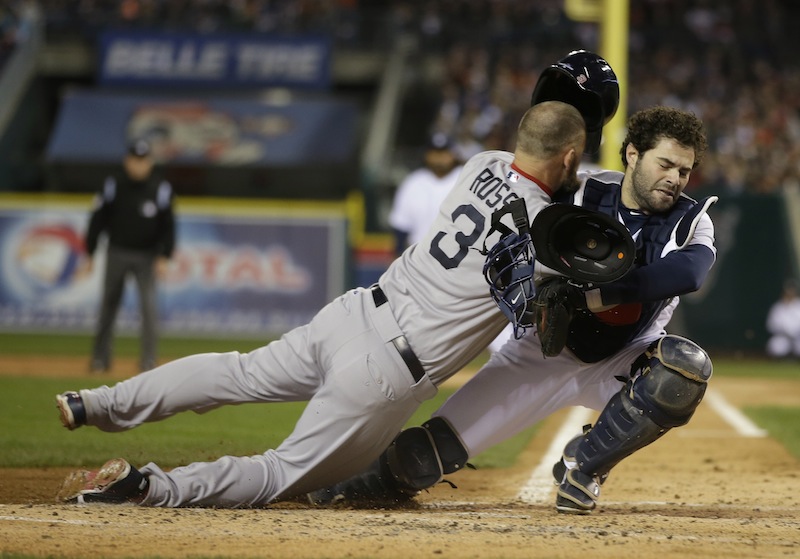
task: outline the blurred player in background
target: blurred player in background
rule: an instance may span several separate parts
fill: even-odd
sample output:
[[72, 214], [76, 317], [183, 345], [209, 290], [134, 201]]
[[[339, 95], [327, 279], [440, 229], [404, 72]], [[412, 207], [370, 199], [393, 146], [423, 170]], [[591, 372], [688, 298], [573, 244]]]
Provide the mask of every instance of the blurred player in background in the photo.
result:
[[793, 280], [787, 280], [783, 285], [781, 297], [770, 308], [765, 325], [770, 335], [766, 349], [769, 356], [775, 358], [785, 358], [789, 357], [800, 358], [800, 296], [798, 292], [797, 283]]
[[[398, 256], [409, 246], [418, 242], [428, 230], [437, 217], [442, 202], [455, 184], [462, 169], [450, 140], [442, 133], [437, 133], [431, 138], [424, 155], [424, 166], [409, 173], [398, 187], [389, 216], [389, 221], [395, 241], [395, 255]], [[513, 333], [510, 323], [489, 345], [489, 351], [497, 351]]]
[[424, 235], [436, 218], [441, 204], [454, 185], [462, 168], [458, 161], [447, 136], [438, 132], [431, 139], [424, 152], [424, 165], [408, 174], [398, 187], [388, 219], [395, 241], [395, 255], [399, 256], [409, 245], [417, 243]]
[[90, 363], [91, 373], [105, 373], [111, 368], [114, 324], [122, 299], [127, 278], [132, 276], [138, 288], [141, 313], [140, 370], [149, 370], [156, 366], [158, 329], [156, 279], [164, 274], [167, 263], [173, 252], [175, 243], [174, 195], [171, 185], [156, 174], [150, 144], [144, 140], [135, 140], [129, 146], [123, 161], [121, 172], [106, 178], [101, 190], [95, 197], [85, 242], [88, 258], [93, 259], [101, 235], [107, 236], [106, 266], [104, 273], [102, 299]]

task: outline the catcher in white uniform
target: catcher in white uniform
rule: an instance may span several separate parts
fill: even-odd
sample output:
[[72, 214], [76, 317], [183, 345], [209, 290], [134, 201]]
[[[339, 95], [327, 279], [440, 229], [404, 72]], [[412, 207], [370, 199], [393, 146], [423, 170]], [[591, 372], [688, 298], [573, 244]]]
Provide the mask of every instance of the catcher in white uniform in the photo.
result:
[[[552, 472], [559, 487], [555, 503], [558, 512], [586, 514], [595, 509], [601, 485], [617, 462], [651, 443], [671, 429], [686, 424], [701, 401], [713, 369], [707, 353], [692, 341], [665, 332], [680, 295], [700, 288], [715, 259], [713, 222], [706, 213], [716, 196], [696, 202], [682, 194], [692, 171], [701, 159], [707, 145], [701, 122], [692, 114], [672, 108], [656, 107], [633, 114], [621, 152], [626, 173], [607, 171], [580, 173], [581, 188], [570, 196], [556, 195], [562, 203], [545, 209], [533, 220], [532, 233], [537, 257], [536, 333], [509, 342], [423, 425], [404, 430], [367, 472], [309, 496], [313, 503], [403, 500], [443, 480], [443, 475], [459, 471], [471, 457], [567, 406], [582, 406], [601, 411], [597, 422], [567, 444], [562, 460], [556, 463]], [[603, 242], [581, 244], [587, 229], [578, 223], [543, 218], [554, 209], [562, 216], [586, 209], [599, 212], [627, 228], [637, 257], [633, 269], [600, 285], [586, 284], [597, 264], [612, 267], [618, 250], [596, 251]], [[571, 278], [553, 277], [554, 270]], [[514, 300], [500, 299], [510, 308]]]
[[[391, 264], [376, 286], [351, 290], [324, 307], [311, 322], [250, 353], [201, 354], [182, 358], [109, 387], [65, 393], [55, 397], [63, 425], [71, 430], [87, 424], [108, 432], [123, 431], [185, 411], [205, 412], [223, 405], [253, 402], [309, 401], [292, 434], [278, 448], [250, 457], [225, 456], [211, 463], [196, 463], [166, 471], [152, 462], [138, 469], [119, 457], [108, 462], [96, 471], [77, 471], [66, 478], [58, 497], [65, 502], [126, 502], [165, 507], [191, 506], [242, 507], [259, 506], [322, 488], [366, 469], [392, 441], [421, 403], [433, 396], [441, 384], [477, 356], [507, 323], [491, 296], [484, 278], [485, 253], [500, 237], [492, 214], [516, 200], [531, 216], [549, 204], [555, 192], [574, 190], [578, 187], [576, 173], [586, 141], [589, 124], [573, 105], [544, 99], [527, 111], [520, 123], [516, 153], [495, 151], [480, 153], [467, 162], [457, 184], [442, 205], [440, 215], [423, 239]], [[526, 289], [524, 300], [532, 299], [533, 289]], [[608, 120], [600, 113], [600, 126]]]

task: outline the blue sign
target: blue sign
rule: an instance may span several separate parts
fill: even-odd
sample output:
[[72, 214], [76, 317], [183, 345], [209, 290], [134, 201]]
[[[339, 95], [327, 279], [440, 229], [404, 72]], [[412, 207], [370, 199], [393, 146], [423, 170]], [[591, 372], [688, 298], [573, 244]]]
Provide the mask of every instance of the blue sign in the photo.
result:
[[[308, 322], [319, 309], [343, 291], [344, 278], [345, 224], [343, 216], [288, 218], [273, 216], [221, 215], [184, 212], [178, 216], [177, 249], [159, 286], [160, 323], [163, 331], [184, 334], [230, 334], [277, 335]], [[105, 265], [105, 250], [98, 249], [93, 267], [89, 267], [82, 247], [89, 208], [84, 209], [48, 207], [0, 209], [0, 329], [37, 331], [60, 330], [91, 331], [95, 326], [102, 288], [102, 275]], [[136, 331], [139, 323], [138, 293], [131, 287], [127, 290], [118, 320], [121, 331]]]
[[294, 100], [282, 104], [259, 100], [222, 98], [200, 99], [142, 95], [111, 94], [99, 91], [72, 91], [64, 97], [47, 151], [49, 161], [120, 161], [130, 138], [146, 138], [150, 140], [155, 158], [164, 163], [179, 163], [242, 166], [292, 166], [312, 164], [335, 164], [350, 161], [357, 148], [358, 109], [354, 103], [336, 99]]
[[107, 31], [100, 35], [99, 48], [98, 82], [107, 85], [127, 85], [212, 87], [238, 89], [245, 87], [288, 87], [322, 89], [330, 86], [331, 45], [329, 39], [317, 37], [267, 37], [255, 34], [235, 35], [164, 33], [124, 31]]

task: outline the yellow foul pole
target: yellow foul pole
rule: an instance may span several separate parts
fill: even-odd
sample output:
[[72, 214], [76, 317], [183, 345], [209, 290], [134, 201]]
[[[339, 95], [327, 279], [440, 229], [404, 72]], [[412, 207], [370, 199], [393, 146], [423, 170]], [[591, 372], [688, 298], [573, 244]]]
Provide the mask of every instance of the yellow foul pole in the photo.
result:
[[627, 122], [628, 76], [629, 14], [629, 0], [602, 0], [603, 8], [601, 12], [600, 30], [601, 44], [600, 53], [609, 63], [614, 70], [618, 78], [620, 87], [620, 105], [615, 117], [604, 127], [603, 141], [600, 154], [600, 164], [605, 169], [617, 169], [622, 170], [622, 163], [620, 157], [620, 148], [625, 135]]
[[619, 152], [625, 133], [627, 118], [629, 10], [629, 0], [564, 0], [564, 7], [566, 15], [575, 21], [594, 22], [599, 24], [601, 41], [599, 52], [610, 64], [618, 77], [620, 88], [620, 105], [615, 117], [605, 126], [600, 155], [600, 165], [606, 169], [623, 169]]

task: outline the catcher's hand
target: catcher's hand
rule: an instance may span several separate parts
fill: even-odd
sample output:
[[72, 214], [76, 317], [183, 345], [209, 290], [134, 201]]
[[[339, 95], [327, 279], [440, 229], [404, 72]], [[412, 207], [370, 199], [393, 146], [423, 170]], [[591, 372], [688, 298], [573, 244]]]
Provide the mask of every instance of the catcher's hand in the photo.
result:
[[535, 322], [544, 357], [553, 357], [558, 355], [564, 348], [569, 330], [569, 326], [576, 309], [586, 308], [586, 298], [582, 288], [565, 277], [556, 276], [545, 280], [538, 286], [534, 303], [535, 315]]

